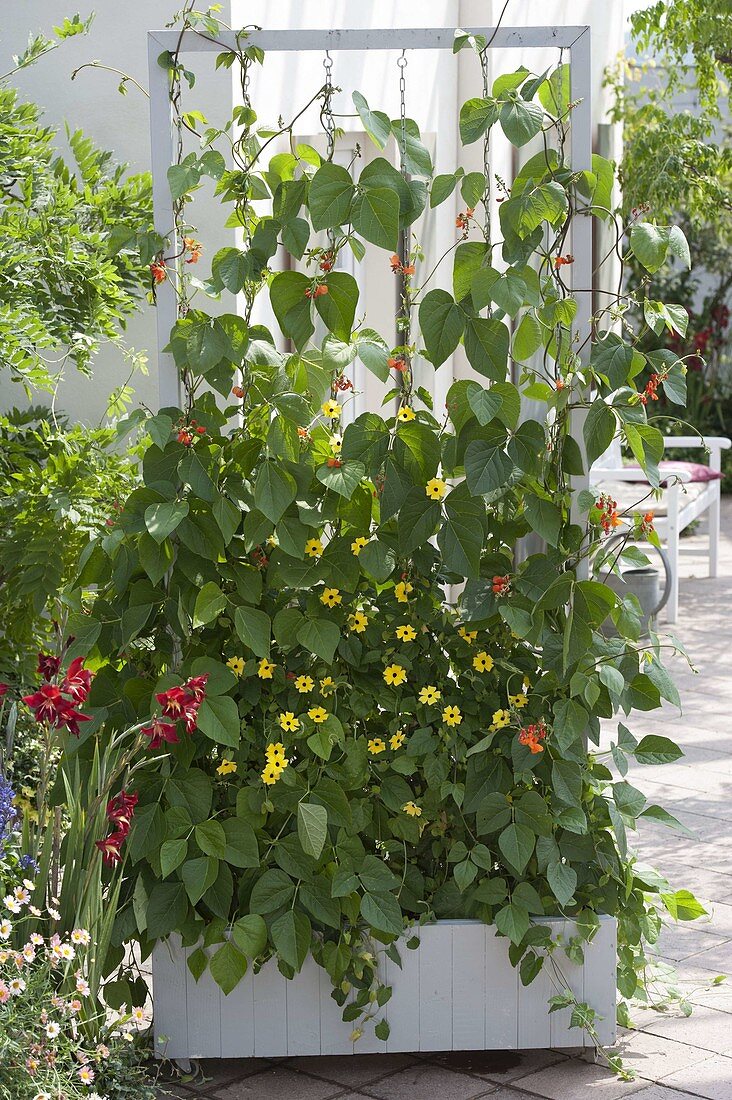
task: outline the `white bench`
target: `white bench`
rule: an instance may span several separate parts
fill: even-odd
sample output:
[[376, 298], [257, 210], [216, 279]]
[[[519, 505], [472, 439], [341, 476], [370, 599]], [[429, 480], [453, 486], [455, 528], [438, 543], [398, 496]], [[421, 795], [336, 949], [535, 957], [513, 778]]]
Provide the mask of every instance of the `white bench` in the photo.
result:
[[665, 483], [660, 500], [654, 499], [650, 486], [638, 468], [623, 466], [619, 438], [591, 468], [591, 481], [594, 486], [617, 501], [619, 513], [653, 512], [655, 528], [666, 547], [671, 573], [671, 590], [667, 606], [668, 622], [675, 623], [678, 612], [679, 575], [679, 540], [681, 532], [700, 516], [707, 514], [709, 541], [709, 577], [717, 577], [720, 524], [720, 477], [699, 477], [695, 466], [705, 465], [713, 475], [721, 472], [721, 452], [732, 445], [730, 439], [723, 437], [678, 436], [665, 438], [665, 450], [670, 451], [676, 448], [701, 448], [708, 456], [708, 464], [666, 461], [659, 464]]

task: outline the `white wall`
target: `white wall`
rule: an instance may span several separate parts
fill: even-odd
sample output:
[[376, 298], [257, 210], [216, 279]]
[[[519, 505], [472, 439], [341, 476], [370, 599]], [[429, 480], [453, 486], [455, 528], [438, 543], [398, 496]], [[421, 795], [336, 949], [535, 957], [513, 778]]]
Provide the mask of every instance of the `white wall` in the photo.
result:
[[[45, 106], [49, 122], [81, 126], [102, 145], [110, 146], [136, 170], [149, 166], [147, 101], [133, 90], [123, 99], [116, 91], [117, 81], [109, 73], [84, 71], [72, 85], [68, 75], [81, 62], [94, 58], [125, 68], [146, 85], [146, 30], [164, 25], [179, 4], [170, 0], [100, 1], [91, 37], [72, 40], [21, 77], [22, 91]], [[230, 0], [232, 25], [259, 24], [267, 28], [320, 28], [432, 26], [476, 26], [494, 23], [503, 5], [499, 0], [422, 0], [419, 4], [377, 0], [279, 0]], [[468, 50], [455, 57], [447, 51], [417, 51], [407, 57], [407, 113], [414, 117], [435, 148], [437, 172], [451, 171], [459, 161], [469, 170], [480, 166], [480, 142], [462, 151], [457, 130], [458, 107], [468, 96], [481, 94], [478, 58]], [[504, 18], [504, 25], [591, 23], [593, 38], [593, 117], [595, 125], [603, 119], [606, 107], [601, 72], [623, 46], [623, 7], [619, 0], [599, 4], [590, 0], [546, 0], [541, 4], [512, 0]], [[306, 53], [298, 55], [270, 54], [253, 81], [253, 98], [262, 123], [295, 113], [323, 82], [322, 55]], [[333, 82], [344, 89], [334, 102], [336, 112], [352, 116], [351, 90], [360, 89], [373, 106], [399, 116], [397, 49], [376, 54], [333, 53]], [[122, 379], [120, 359], [115, 353], [101, 356], [92, 382], [71, 375], [64, 386], [60, 402], [74, 417], [88, 421], [100, 416], [107, 392]], [[15, 5], [6, 20], [4, 49], [8, 54], [22, 48], [30, 29], [47, 28], [67, 14], [66, 0], [35, 0], [33, 7]], [[231, 75], [221, 69], [214, 77], [200, 57], [194, 66], [202, 75], [189, 101], [209, 116], [221, 118], [231, 107]], [[153, 405], [156, 399], [154, 318], [148, 309], [129, 326], [130, 344], [150, 351], [151, 378], [137, 381], [138, 397]], [[363, 288], [373, 322], [387, 320], [393, 308], [393, 278], [367, 262]], [[525, 65], [537, 73], [559, 61], [558, 49], [520, 54], [519, 50], [492, 52], [492, 75]], [[213, 254], [231, 235], [214, 222], [212, 204], [196, 199], [196, 215], [207, 253], [200, 266], [204, 275]], [[445, 202], [425, 244], [429, 255], [437, 255], [454, 240], [455, 207]], [[492, 166], [503, 177], [511, 176], [511, 150], [496, 140]], [[360, 119], [345, 117], [337, 121], [352, 137], [344, 139], [346, 145], [362, 139]], [[18, 389], [0, 377], [0, 409], [19, 398]], [[321, 131], [316, 109], [299, 123], [304, 139]], [[451, 380], [453, 365], [445, 364], [436, 381], [438, 403]], [[435, 284], [449, 285], [451, 265], [445, 265], [445, 273]], [[455, 374], [464, 371], [464, 364], [455, 363]]]

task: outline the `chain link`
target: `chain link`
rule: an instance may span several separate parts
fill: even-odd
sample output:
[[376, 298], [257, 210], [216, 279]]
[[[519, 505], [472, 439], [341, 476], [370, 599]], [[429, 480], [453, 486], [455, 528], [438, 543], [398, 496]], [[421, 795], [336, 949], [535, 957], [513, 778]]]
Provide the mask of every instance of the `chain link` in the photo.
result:
[[[490, 152], [490, 126], [486, 131], [483, 141], [483, 164], [484, 184], [483, 203], [485, 211], [485, 227], [487, 244], [491, 244], [491, 175]], [[489, 99], [489, 76], [488, 49], [484, 48], [480, 53], [480, 59], [483, 88], [483, 99]]]
[[327, 136], [327, 160], [332, 161], [335, 149], [335, 122], [332, 110], [332, 100], [334, 93], [334, 89], [332, 81], [332, 74], [333, 62], [328, 51], [326, 50], [323, 65], [325, 72], [325, 81], [321, 119]]
[[405, 70], [408, 64], [405, 50], [403, 50], [401, 55], [397, 62], [400, 72], [399, 84], [400, 98], [400, 123], [401, 145], [401, 169], [402, 175], [406, 178], [407, 174], [406, 155], [407, 144], [406, 113], [406, 87]]
[[[403, 50], [397, 61], [399, 72], [400, 116], [400, 167], [403, 180], [408, 181], [407, 156], [406, 95], [406, 71], [407, 64], [406, 51]], [[397, 334], [397, 343], [408, 350], [411, 339], [411, 326], [410, 322], [411, 304], [406, 277], [401, 274], [401, 314]], [[400, 259], [403, 269], [410, 264], [410, 237], [408, 229], [401, 229], [400, 234]], [[403, 400], [408, 401], [412, 383], [411, 360], [408, 351], [405, 351], [405, 359], [409, 365], [409, 382], [402, 374], [400, 383], [404, 394]]]

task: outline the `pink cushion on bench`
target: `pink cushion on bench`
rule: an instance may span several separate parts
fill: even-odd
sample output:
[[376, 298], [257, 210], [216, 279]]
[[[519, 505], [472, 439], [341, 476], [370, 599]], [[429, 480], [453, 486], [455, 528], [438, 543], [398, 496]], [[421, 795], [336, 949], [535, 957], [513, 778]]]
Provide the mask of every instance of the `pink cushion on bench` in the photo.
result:
[[[714, 470], [708, 466], [700, 463], [677, 461], [661, 461], [659, 465], [659, 471], [667, 477], [677, 472], [685, 472], [689, 474], [691, 483], [702, 483], [722, 479], [722, 473]], [[631, 464], [628, 468], [641, 470], [637, 464]], [[645, 481], [645, 477], [640, 477], [638, 481]]]

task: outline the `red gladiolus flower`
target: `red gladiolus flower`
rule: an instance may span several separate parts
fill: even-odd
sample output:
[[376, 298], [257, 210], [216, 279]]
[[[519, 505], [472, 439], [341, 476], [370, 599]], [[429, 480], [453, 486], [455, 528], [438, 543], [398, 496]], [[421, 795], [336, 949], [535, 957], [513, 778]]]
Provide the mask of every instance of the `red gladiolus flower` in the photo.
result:
[[61, 662], [61, 658], [48, 654], [38, 653], [37, 673], [47, 682], [52, 681], [58, 673]]
[[101, 852], [105, 864], [112, 866], [116, 865], [122, 861], [121, 847], [127, 836], [119, 832], [115, 832], [102, 840], [95, 841], [95, 845]]
[[79, 657], [70, 663], [61, 687], [62, 692], [70, 696], [76, 703], [83, 703], [86, 699], [90, 689], [92, 677], [91, 671], [83, 668], [85, 658]]
[[186, 429], [181, 429], [178, 433], [177, 437], [177, 441], [185, 446], [190, 446], [193, 442], [194, 437], [192, 433]]
[[36, 721], [42, 722], [47, 721], [58, 728], [64, 721], [64, 716], [71, 706], [68, 700], [64, 699], [59, 687], [49, 684], [44, 684], [37, 692], [23, 697], [23, 701], [33, 710]]
[[208, 674], [204, 674], [190, 678], [185, 685], [186, 690], [190, 693], [198, 704], [205, 698], [205, 689], [208, 678]]
[[117, 826], [117, 832], [126, 836], [129, 832], [138, 800], [137, 793], [130, 794], [121, 790], [107, 805], [107, 817], [110, 822]]
[[197, 729], [197, 716], [199, 707], [199, 703], [195, 701], [192, 701], [183, 712], [182, 717], [184, 724], [187, 733], [191, 734]]
[[80, 733], [79, 723], [92, 720], [90, 716], [86, 715], [79, 711], [75, 710], [71, 704], [68, 704], [68, 708], [65, 712], [60, 723], [66, 725], [68, 732], [74, 736], [78, 737]]
[[164, 716], [175, 719], [181, 717], [187, 705], [194, 699], [183, 687], [177, 686], [171, 688], [164, 692], [156, 694], [156, 698], [162, 707]]
[[492, 590], [495, 596], [504, 596], [509, 594], [511, 582], [509, 574], [502, 576], [494, 576], [492, 580]]
[[148, 750], [156, 750], [162, 747], [164, 742], [172, 744], [178, 743], [179, 739], [176, 730], [175, 724], [156, 717], [152, 721], [150, 725], [142, 728], [141, 733], [150, 739], [148, 746]]

